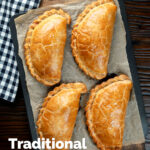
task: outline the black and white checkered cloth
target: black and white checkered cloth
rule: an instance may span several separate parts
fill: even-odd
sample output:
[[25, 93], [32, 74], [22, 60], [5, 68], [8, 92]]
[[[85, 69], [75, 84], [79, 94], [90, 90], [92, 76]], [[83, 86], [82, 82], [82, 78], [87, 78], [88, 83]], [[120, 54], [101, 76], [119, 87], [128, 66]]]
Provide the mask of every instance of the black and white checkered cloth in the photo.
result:
[[40, 0], [0, 0], [0, 98], [1, 98], [8, 101], [13, 102], [15, 98], [18, 87], [19, 79], [19, 73], [17, 67], [17, 61], [16, 63], [14, 48], [12, 42], [9, 25], [9, 20], [13, 15], [26, 11], [30, 9], [36, 8], [39, 6]]

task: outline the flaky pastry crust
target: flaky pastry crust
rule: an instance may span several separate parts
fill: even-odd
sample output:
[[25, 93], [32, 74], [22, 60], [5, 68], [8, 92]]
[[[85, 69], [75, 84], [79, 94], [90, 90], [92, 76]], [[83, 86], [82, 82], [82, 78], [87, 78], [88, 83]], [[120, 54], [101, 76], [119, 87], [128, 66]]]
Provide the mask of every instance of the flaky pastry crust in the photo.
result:
[[87, 5], [85, 9], [78, 17], [75, 25], [74, 26], [72, 31], [71, 44], [73, 56], [74, 56], [76, 61], [79, 66], [85, 73], [91, 77], [96, 79], [100, 79], [104, 78], [107, 74], [107, 67], [109, 56], [112, 38], [113, 33], [113, 29], [115, 20], [116, 12], [117, 7], [116, 6], [112, 0], [99, 0], [95, 2], [94, 2], [89, 5]]
[[48, 86], [51, 86], [59, 82], [61, 78], [61, 70], [63, 62], [64, 49], [65, 45], [66, 37], [66, 24], [70, 24], [71, 19], [69, 15], [62, 10], [61, 9], [57, 10], [53, 9], [45, 12], [35, 20], [33, 21], [28, 30], [26, 36], [24, 43], [25, 56], [25, 60], [29, 70], [32, 76], [38, 80], [40, 82]]
[[102, 83], [103, 84], [98, 85], [93, 89], [91, 91], [90, 95], [89, 100], [85, 109], [86, 113], [86, 124], [87, 124], [90, 135], [97, 146], [99, 148], [102, 150], [121, 150], [122, 146], [124, 127], [124, 121], [126, 113], [126, 110], [132, 87], [132, 83], [130, 79], [125, 75], [120, 75], [107, 81]]
[[71, 138], [73, 131], [79, 106], [80, 95], [81, 93], [85, 93], [87, 90], [85, 84], [81, 83], [70, 83], [68, 84], [62, 84], [58, 87], [57, 87], [52, 91], [49, 92], [47, 97], [44, 100], [44, 102], [40, 111], [37, 122], [37, 130], [40, 137], [41, 138], [49, 138], [50, 140], [55, 137], [55, 141], [69, 141]]

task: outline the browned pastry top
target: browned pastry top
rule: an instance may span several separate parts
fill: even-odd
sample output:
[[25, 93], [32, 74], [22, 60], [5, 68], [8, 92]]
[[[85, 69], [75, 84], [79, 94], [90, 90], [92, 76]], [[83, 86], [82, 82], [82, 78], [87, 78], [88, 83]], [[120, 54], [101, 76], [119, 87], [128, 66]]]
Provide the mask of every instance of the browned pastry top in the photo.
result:
[[96, 79], [100, 79], [104, 78], [107, 74], [107, 67], [109, 56], [111, 44], [114, 25], [117, 7], [116, 6], [112, 0], [101, 0], [94, 2], [87, 6], [83, 12], [81, 13], [77, 19], [76, 23], [73, 28], [71, 42], [72, 51], [76, 61], [81, 69], [88, 75]]
[[61, 78], [61, 70], [63, 62], [64, 49], [66, 38], [66, 26], [67, 22], [69, 25], [70, 21], [70, 16], [66, 13], [61, 10], [57, 10], [53, 9], [51, 10], [46, 12], [35, 20], [33, 22], [30, 26], [26, 35], [25, 44], [24, 42], [25, 53], [25, 57], [26, 63], [31, 74], [34, 77], [40, 82], [46, 85], [50, 86], [55, 84], [59, 82]]
[[70, 83], [68, 84], [63, 84], [58, 87], [57, 87], [52, 91], [49, 92], [47, 97], [45, 99], [42, 107], [39, 114], [37, 124], [38, 129], [37, 130], [40, 136], [40, 138], [49, 138], [50, 140], [55, 137], [55, 141], [69, 141], [71, 138], [73, 131], [79, 106], [80, 95], [81, 93], [85, 93], [87, 91], [86, 86], [82, 83]]
[[124, 127], [124, 121], [126, 113], [126, 110], [132, 87], [132, 83], [130, 79], [125, 75], [120, 75], [101, 84], [96, 86], [91, 92], [89, 100], [86, 107], [86, 115], [87, 121], [86, 121], [88, 128], [90, 134], [94, 141], [97, 145], [98, 148], [101, 148], [101, 150], [120, 150], [122, 146]]

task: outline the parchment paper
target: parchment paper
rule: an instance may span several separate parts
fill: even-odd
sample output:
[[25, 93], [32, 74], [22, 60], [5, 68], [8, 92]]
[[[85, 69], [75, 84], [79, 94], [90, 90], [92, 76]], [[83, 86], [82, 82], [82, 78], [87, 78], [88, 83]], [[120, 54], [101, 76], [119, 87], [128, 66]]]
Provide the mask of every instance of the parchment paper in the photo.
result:
[[[76, 18], [80, 14], [87, 4], [91, 3], [94, 0], [71, 0], [70, 2], [66, 2], [66, 0], [61, 0], [61, 3], [57, 4], [53, 4], [46, 7], [35, 10], [30, 11], [26, 14], [19, 17], [15, 20], [17, 30], [17, 34], [19, 46], [19, 54], [23, 62], [26, 78], [27, 87], [29, 92], [32, 107], [35, 121], [36, 122], [38, 114], [42, 104], [43, 100], [47, 95], [50, 88], [45, 86], [41, 84], [32, 77], [27, 69], [24, 59], [24, 53], [23, 44], [26, 32], [29, 26], [35, 18], [43, 13], [43, 12], [52, 8], [61, 8], [70, 14], [72, 19], [72, 22], [70, 26], [68, 26], [67, 33], [67, 40], [65, 49], [63, 66], [62, 73], [62, 77], [61, 82], [66, 82], [64, 83], [80, 81], [84, 82], [87, 86], [88, 90], [95, 86], [99, 81], [90, 78], [83, 73], [76, 64], [72, 55], [72, 51], [70, 46], [71, 32], [73, 24], [75, 24]], [[111, 52], [108, 67], [108, 73], [114, 73], [118, 74], [122, 73], [126, 74], [131, 78], [129, 66], [126, 53], [126, 35], [119, 7], [117, 0], [115, 0], [116, 5], [118, 6], [115, 26], [112, 44]], [[139, 144], [144, 142], [144, 137], [140, 118], [136, 100], [134, 90], [132, 90], [131, 98], [128, 105], [125, 124], [125, 129], [124, 134], [123, 145]], [[82, 140], [82, 138], [86, 138], [86, 144], [89, 150], [96, 150], [97, 148], [90, 137], [85, 124], [84, 108], [88, 99], [88, 94], [81, 95], [80, 105], [80, 109], [77, 116], [76, 125], [74, 129], [72, 140]]]

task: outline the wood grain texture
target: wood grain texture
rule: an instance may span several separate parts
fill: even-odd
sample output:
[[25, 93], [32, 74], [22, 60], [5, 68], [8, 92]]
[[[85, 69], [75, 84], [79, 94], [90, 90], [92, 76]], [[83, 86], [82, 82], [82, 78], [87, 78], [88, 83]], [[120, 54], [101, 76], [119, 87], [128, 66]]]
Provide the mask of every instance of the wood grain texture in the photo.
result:
[[[142, 150], [146, 149], [144, 148], [145, 146], [147, 150], [150, 150], [150, 0], [124, 0], [124, 1], [126, 8], [127, 18], [128, 16], [129, 29], [131, 34], [133, 49], [136, 60], [141, 89], [142, 89], [142, 93], [145, 107], [146, 114], [149, 125], [149, 132], [146, 139], [146, 144], [134, 145], [133, 145], [129, 147], [124, 147], [123, 150]], [[19, 139], [20, 140], [31, 140], [31, 138], [29, 130], [29, 126], [27, 117], [26, 112], [23, 96], [21, 87], [19, 84], [19, 87], [16, 99], [14, 103], [13, 104], [0, 100], [0, 149], [5, 150], [10, 150], [10, 142], [8, 142], [8, 138], [10, 137], [14, 137]], [[43, 0], [41, 4], [41, 6], [43, 6], [48, 5], [48, 1], [50, 0]], [[59, 0], [53, 0], [54, 4], [55, 3]]]
[[144, 102], [146, 114], [149, 126], [149, 133], [147, 134], [145, 148], [148, 150], [150, 150], [150, 1], [146, 0], [125, 0], [126, 11], [128, 19], [129, 28], [131, 35], [133, 48], [137, 66], [140, 83], [141, 88]]

